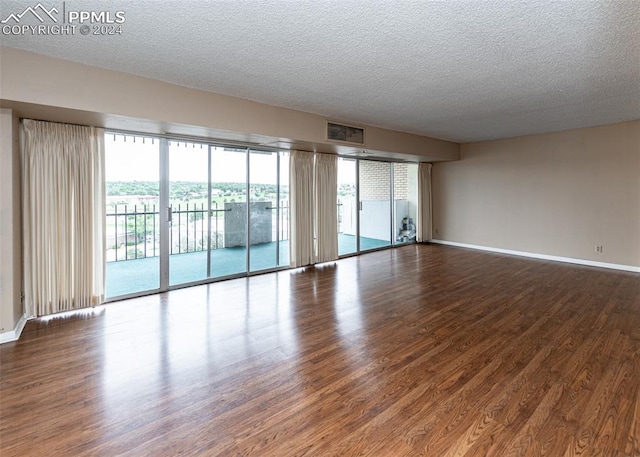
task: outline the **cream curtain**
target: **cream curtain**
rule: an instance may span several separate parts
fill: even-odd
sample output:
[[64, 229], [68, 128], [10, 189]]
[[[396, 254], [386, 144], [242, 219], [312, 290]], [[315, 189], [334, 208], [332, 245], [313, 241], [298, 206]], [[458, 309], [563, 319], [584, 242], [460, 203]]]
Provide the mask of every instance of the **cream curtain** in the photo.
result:
[[97, 305], [104, 301], [105, 263], [105, 228], [104, 134], [102, 129], [30, 120], [24, 120], [21, 156], [22, 160], [23, 216], [23, 252], [25, 299], [25, 312], [30, 317], [50, 314]]
[[338, 157], [334, 154], [330, 154], [316, 153], [315, 173], [316, 229], [316, 262], [326, 262], [338, 259], [338, 238], [337, 233], [338, 229], [337, 212], [337, 175]]
[[290, 154], [290, 262], [292, 267], [299, 267], [314, 263], [314, 153], [294, 150]]
[[417, 242], [425, 242], [432, 239], [432, 186], [431, 182], [432, 170], [432, 164], [428, 163], [419, 163], [418, 170], [418, 204], [417, 227]]

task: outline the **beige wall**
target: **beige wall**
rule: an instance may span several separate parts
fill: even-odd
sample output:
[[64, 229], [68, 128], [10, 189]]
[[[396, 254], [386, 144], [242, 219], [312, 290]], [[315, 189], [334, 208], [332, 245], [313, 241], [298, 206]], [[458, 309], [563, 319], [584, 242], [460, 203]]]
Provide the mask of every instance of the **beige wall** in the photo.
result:
[[[19, 116], [46, 120], [83, 124], [145, 133], [174, 134], [262, 144], [286, 149], [295, 148], [325, 152], [355, 152], [354, 148], [327, 142], [325, 117], [179, 86], [124, 73], [102, 69], [0, 46], [0, 105], [2, 109], [2, 120], [0, 146], [0, 333], [12, 332], [23, 314], [21, 301], [22, 279], [20, 224], [20, 181], [18, 131]], [[420, 161], [459, 160], [459, 144], [407, 133], [366, 126], [366, 149], [376, 156]]]
[[[435, 163], [433, 171], [434, 238], [444, 240], [490, 247], [640, 267], [640, 121], [485, 142], [462, 144], [460, 162]], [[603, 245], [603, 253], [595, 253], [595, 245]]]
[[321, 152], [346, 152], [365, 149], [381, 157], [392, 155], [410, 160], [423, 161], [455, 160], [459, 158], [459, 144], [407, 133], [366, 126], [365, 145], [357, 148], [345, 147], [326, 141], [326, 117], [188, 88], [146, 78], [48, 57], [12, 48], [0, 47], [0, 100], [5, 108], [13, 108], [22, 115], [48, 120], [78, 123], [150, 133], [172, 133], [251, 142], [289, 149], [317, 150]]
[[10, 110], [2, 109], [0, 113], [0, 333], [13, 331], [23, 313], [21, 299], [22, 285], [21, 243], [20, 182], [18, 120]]

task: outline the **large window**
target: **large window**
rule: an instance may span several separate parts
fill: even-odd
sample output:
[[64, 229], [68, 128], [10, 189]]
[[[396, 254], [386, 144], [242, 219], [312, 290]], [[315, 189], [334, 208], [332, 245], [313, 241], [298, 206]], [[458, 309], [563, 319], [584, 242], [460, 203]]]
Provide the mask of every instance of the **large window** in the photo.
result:
[[394, 244], [399, 244], [415, 242], [416, 238], [417, 205], [418, 199], [418, 165], [413, 163], [393, 163], [393, 200], [394, 204], [393, 227]]
[[105, 138], [107, 193], [107, 298], [128, 296], [221, 278], [245, 275], [254, 272], [285, 267], [289, 265], [288, 172], [288, 153], [270, 150], [256, 150], [197, 142], [122, 134], [107, 134]]
[[160, 211], [159, 140], [140, 136], [106, 134], [105, 141], [106, 216], [106, 297], [128, 295], [160, 288]]
[[377, 161], [359, 160], [359, 180], [360, 220], [359, 245], [361, 251], [383, 247], [391, 244], [391, 199], [392, 195], [391, 180], [391, 163]]
[[207, 268], [207, 261], [209, 245], [209, 202], [208, 175], [209, 149], [206, 144], [180, 141], [168, 141], [169, 163], [169, 202], [171, 217], [169, 236], [170, 249], [169, 272], [169, 285], [177, 285], [206, 279], [209, 275]]
[[358, 227], [358, 202], [356, 190], [357, 188], [357, 175], [356, 173], [357, 161], [353, 159], [339, 158], [338, 163], [338, 247], [339, 255], [353, 254], [358, 251], [357, 243]]
[[289, 265], [289, 245], [288, 240], [289, 218], [289, 200], [288, 193], [289, 169], [288, 154], [270, 151], [250, 150], [250, 214], [249, 237], [251, 246], [250, 265], [250, 271], [266, 270]]
[[[289, 267], [289, 152], [214, 144], [203, 141], [187, 141], [168, 138], [108, 132], [105, 136], [106, 184], [107, 298], [130, 296], [224, 278]], [[338, 252], [341, 256], [415, 241], [417, 194], [417, 164], [397, 163], [339, 157], [337, 184]]]
[[416, 238], [418, 164], [412, 163], [400, 163], [346, 158], [340, 157], [338, 163], [338, 229], [339, 255], [343, 256], [393, 245], [415, 242]]
[[247, 164], [248, 156], [246, 148], [211, 146], [211, 161], [210, 172], [211, 176], [210, 259], [210, 277], [223, 277], [233, 275], [244, 274], [247, 270], [247, 173]]

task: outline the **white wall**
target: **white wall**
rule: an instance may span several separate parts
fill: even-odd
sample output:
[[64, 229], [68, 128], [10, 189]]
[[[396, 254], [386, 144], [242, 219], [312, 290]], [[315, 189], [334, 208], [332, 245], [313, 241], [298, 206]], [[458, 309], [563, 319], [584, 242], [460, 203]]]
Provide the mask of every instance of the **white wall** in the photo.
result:
[[360, 235], [363, 237], [389, 241], [391, 230], [391, 223], [390, 204], [389, 200], [362, 200], [362, 209], [360, 212]]

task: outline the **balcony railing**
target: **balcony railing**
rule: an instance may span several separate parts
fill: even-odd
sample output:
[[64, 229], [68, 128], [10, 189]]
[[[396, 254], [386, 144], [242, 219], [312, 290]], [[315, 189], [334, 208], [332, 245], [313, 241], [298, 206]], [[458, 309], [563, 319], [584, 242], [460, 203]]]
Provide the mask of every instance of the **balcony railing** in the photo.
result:
[[[107, 207], [106, 220], [107, 233], [106, 238], [108, 262], [138, 259], [159, 256], [160, 250], [159, 234], [160, 220], [160, 211], [156, 205], [129, 205], [123, 204]], [[170, 232], [170, 254], [178, 254], [205, 251], [209, 248], [218, 249], [225, 247], [225, 216], [230, 210], [216, 203], [212, 205], [210, 217], [203, 203], [199, 204], [178, 204], [172, 211], [172, 219]], [[271, 240], [289, 240], [289, 212], [288, 201], [284, 200], [277, 207], [278, 211], [272, 211], [272, 229]], [[209, 221], [211, 225], [211, 241], [208, 237]], [[269, 209], [276, 209], [273, 203]]]
[[130, 260], [140, 258], [153, 257], [159, 255], [159, 212], [155, 204], [153, 205], [133, 205], [132, 209], [130, 205], [115, 205], [107, 209], [106, 218], [106, 225], [107, 233], [106, 237], [107, 255], [107, 261], [115, 261]]

